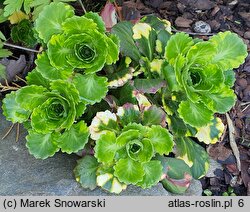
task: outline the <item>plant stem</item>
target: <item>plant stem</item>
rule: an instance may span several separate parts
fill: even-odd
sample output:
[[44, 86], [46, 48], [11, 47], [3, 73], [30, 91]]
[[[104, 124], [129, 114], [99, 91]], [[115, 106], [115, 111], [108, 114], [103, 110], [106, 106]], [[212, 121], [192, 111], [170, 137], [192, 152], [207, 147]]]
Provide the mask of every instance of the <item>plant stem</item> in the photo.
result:
[[17, 123], [17, 127], [16, 136], [16, 141], [17, 143], [19, 139], [20, 129], [20, 125], [21, 124]]
[[80, 4], [84, 12], [84, 13], [88, 13], [87, 12], [83, 4], [82, 0], [78, 0], [78, 1]]
[[[212, 36], [216, 34], [214, 33], [201, 33], [189, 32], [184, 32], [186, 33], [190, 35], [204, 36]], [[173, 32], [183, 32], [185, 31], [183, 31], [172, 29]]]
[[122, 21], [123, 21], [123, 19], [121, 11], [118, 6], [116, 2], [117, 1], [114, 1], [114, 5], [116, 9], [118, 16], [119, 20]]
[[12, 124], [11, 126], [2, 138], [2, 140], [6, 138], [9, 134], [13, 128], [15, 124]]
[[2, 43], [6, 46], [11, 47], [23, 50], [32, 52], [36, 53], [40, 53], [40, 51], [33, 49], [32, 49], [25, 47], [20, 46], [8, 43], [4, 42], [6, 43]]

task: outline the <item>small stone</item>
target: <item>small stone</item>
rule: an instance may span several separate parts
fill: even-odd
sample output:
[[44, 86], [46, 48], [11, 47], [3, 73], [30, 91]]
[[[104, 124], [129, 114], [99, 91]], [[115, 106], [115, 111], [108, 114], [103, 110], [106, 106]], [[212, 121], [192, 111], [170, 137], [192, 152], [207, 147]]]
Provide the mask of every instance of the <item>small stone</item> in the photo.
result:
[[235, 122], [236, 127], [242, 129], [243, 128], [243, 124], [241, 119], [237, 118], [236, 117]]
[[154, 8], [158, 8], [163, 2], [163, 0], [145, 0], [145, 4]]
[[210, 157], [209, 162], [210, 165], [208, 171], [206, 174], [206, 177], [213, 178], [211, 177], [216, 177], [215, 171], [219, 169], [219, 170], [223, 170], [223, 169], [222, 165], [218, 163], [218, 162], [211, 158]]
[[193, 21], [192, 20], [181, 17], [179, 17], [175, 20], [175, 24], [177, 27], [181, 27], [186, 28], [190, 27], [190, 25], [191, 25]]
[[218, 179], [216, 178], [210, 178], [210, 185], [215, 186], [219, 186], [220, 183]]
[[218, 21], [214, 20], [213, 19], [210, 23], [211, 29], [213, 29], [213, 31], [215, 31], [219, 30], [219, 29], [221, 25]]
[[238, 0], [234, 0], [229, 3], [227, 4], [231, 6], [231, 5], [235, 6], [234, 5], [238, 4]]
[[[199, 181], [201, 180], [197, 180], [193, 179], [191, 182], [191, 183], [189, 187], [184, 194], [178, 194], [178, 196], [201, 196], [203, 191], [201, 182]], [[168, 194], [171, 196], [176, 196], [176, 194], [170, 193]]]
[[216, 15], [220, 10], [220, 7], [216, 6], [216, 8], [215, 6], [211, 13], [211, 15], [212, 17]]
[[248, 12], [241, 12], [237, 13], [239, 14], [242, 19], [243, 19], [248, 27], [250, 27], [250, 13]]
[[246, 79], [242, 78], [241, 79], [237, 79], [236, 82], [241, 88], [241, 89], [245, 89], [247, 87], [248, 83]]
[[244, 38], [249, 39], [250, 39], [250, 31], [246, 31], [244, 34]]
[[212, 1], [208, 0], [197, 0], [194, 5], [195, 7], [196, 8], [202, 10], [208, 10], [212, 9], [215, 5]]
[[245, 102], [246, 100], [247, 102], [250, 98], [250, 85], [248, 85], [243, 92]]
[[200, 33], [209, 33], [211, 32], [211, 28], [209, 24], [203, 21], [199, 21], [195, 22], [195, 23], [193, 28], [195, 32]]

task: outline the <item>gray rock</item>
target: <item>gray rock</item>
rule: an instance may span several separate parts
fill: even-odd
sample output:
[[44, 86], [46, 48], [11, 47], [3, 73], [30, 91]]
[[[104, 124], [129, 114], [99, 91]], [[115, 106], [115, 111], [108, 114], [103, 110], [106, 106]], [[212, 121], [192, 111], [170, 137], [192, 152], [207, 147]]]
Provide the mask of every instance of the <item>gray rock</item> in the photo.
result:
[[193, 27], [194, 31], [198, 33], [209, 33], [211, 32], [211, 28], [209, 24], [203, 21], [199, 21], [195, 22], [195, 23]]
[[[56, 153], [54, 157], [43, 160], [39, 160], [30, 155], [25, 145], [26, 139], [25, 141], [26, 132], [25, 130], [21, 125], [20, 130], [19, 142], [15, 142], [16, 130], [15, 126], [6, 139], [0, 141], [0, 195], [5, 196], [5, 195], [34, 196], [61, 196], [59, 195], [68, 196], [76, 196], [80, 195], [85, 196], [106, 196], [115, 195], [98, 188], [92, 191], [88, 189], [83, 189], [75, 180], [73, 174], [73, 170], [76, 164], [76, 160], [80, 157], [76, 155], [69, 155], [61, 153]], [[130, 186], [119, 195], [132, 196], [166, 196], [171, 195], [163, 187], [160, 183], [159, 184], [149, 189], [144, 189], [134, 186]], [[0, 137], [2, 138], [11, 125], [11, 123], [5, 120], [0, 109]], [[201, 185], [196, 182], [190, 187], [185, 195], [200, 195]]]
[[206, 173], [206, 177], [207, 177], [211, 178], [217, 176], [214, 174], [215, 170], [219, 169], [222, 170], [223, 170], [223, 168], [221, 164], [211, 158], [209, 160], [210, 166], [208, 172]]

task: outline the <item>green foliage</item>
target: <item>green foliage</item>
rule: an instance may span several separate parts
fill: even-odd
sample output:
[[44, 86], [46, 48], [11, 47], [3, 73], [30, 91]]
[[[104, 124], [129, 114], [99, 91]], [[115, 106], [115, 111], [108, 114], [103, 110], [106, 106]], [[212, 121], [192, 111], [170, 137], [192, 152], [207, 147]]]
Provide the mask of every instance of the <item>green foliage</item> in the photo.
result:
[[78, 91], [73, 84], [66, 81], [56, 80], [51, 83], [49, 88], [43, 87], [39, 85], [31, 85], [23, 87], [17, 91], [7, 95], [3, 101], [3, 112], [7, 119], [15, 123], [17, 122], [22, 123], [28, 121], [30, 122], [31, 128], [27, 137], [27, 146], [31, 154], [38, 158], [44, 159], [51, 156], [60, 149], [64, 152], [69, 153], [76, 152], [83, 148], [88, 141], [89, 132], [86, 124], [82, 121], [75, 123], [77, 116], [77, 112], [84, 103], [80, 100]]
[[6, 39], [2, 32], [0, 30], [0, 58], [8, 57], [9, 56], [13, 54], [8, 50], [6, 49], [3, 49], [4, 43], [3, 45], [3, 41], [6, 41]]
[[[97, 160], [102, 168], [102, 176], [105, 176], [109, 179], [113, 179], [118, 184], [120, 189], [112, 191], [113, 187], [109, 187], [108, 191], [118, 193], [122, 191], [122, 184], [128, 185], [131, 184], [139, 186], [143, 188], [149, 188], [159, 182], [161, 178], [163, 168], [160, 161], [153, 158], [156, 154], [163, 154], [167, 155], [171, 152], [174, 145], [172, 135], [164, 128], [159, 124], [162, 124], [162, 119], [158, 120], [157, 125], [143, 125], [141, 124], [145, 118], [144, 114], [148, 110], [141, 112], [137, 105], [126, 104], [122, 107], [119, 107], [116, 114], [107, 111], [103, 112], [98, 112], [89, 127], [92, 139], [96, 140], [96, 144], [94, 148], [95, 152], [94, 156]], [[154, 110], [154, 114], [162, 116], [162, 111]], [[107, 190], [106, 183], [99, 183], [98, 185]], [[90, 172], [87, 170], [82, 170], [83, 173]]]
[[[208, 41], [202, 41], [195, 44], [190, 37], [182, 33], [178, 33], [171, 37], [166, 47], [166, 54], [165, 56], [169, 63], [169, 64], [173, 66], [173, 72], [175, 72], [175, 78], [181, 92], [185, 93], [186, 97], [185, 99], [176, 99], [180, 103], [178, 111], [181, 118], [188, 124], [195, 127], [201, 127], [207, 125], [213, 118], [213, 113], [225, 113], [234, 105], [236, 97], [232, 89], [229, 88], [233, 85], [227, 80], [231, 80], [228, 77], [232, 75], [230, 70], [239, 66], [244, 60], [247, 54], [246, 50], [246, 46], [238, 36], [230, 32], [224, 32], [214, 36]], [[190, 43], [185, 45], [185, 50], [176, 44], [185, 41]], [[230, 45], [229, 43], [233, 43], [235, 45]], [[176, 53], [172, 55], [174, 50]]]
[[11, 32], [11, 37], [14, 42], [20, 42], [27, 46], [34, 46], [37, 42], [36, 37], [35, 39], [34, 33], [32, 29], [33, 26], [29, 20], [23, 19], [21, 22], [16, 25], [12, 27]]
[[54, 68], [67, 70], [80, 69], [84, 70], [85, 73], [91, 73], [99, 71], [103, 68], [105, 64], [112, 64], [118, 60], [118, 41], [114, 35], [110, 36], [106, 35], [103, 20], [96, 14], [91, 12], [80, 17], [74, 15], [73, 8], [68, 5], [61, 3], [52, 3], [45, 7], [36, 20], [35, 24], [35, 28], [40, 38], [46, 43], [48, 43], [48, 48], [47, 53], [49, 62]]
[[58, 3], [59, 2], [73, 2], [77, 0], [15, 0], [17, 1], [9, 0], [5, 0], [3, 4], [5, 5], [4, 10], [4, 16], [7, 17], [13, 14], [14, 12], [19, 11], [22, 9], [24, 10], [26, 14], [30, 14], [32, 10], [32, 15], [34, 16], [34, 20], [36, 18], [43, 9], [44, 7], [48, 5], [52, 2]]
[[164, 177], [161, 182], [166, 189], [176, 194], [180, 194], [185, 192], [191, 183], [192, 177], [191, 171], [188, 165], [182, 160], [174, 158], [169, 158], [161, 156], [156, 157], [161, 161], [162, 165], [164, 168]]

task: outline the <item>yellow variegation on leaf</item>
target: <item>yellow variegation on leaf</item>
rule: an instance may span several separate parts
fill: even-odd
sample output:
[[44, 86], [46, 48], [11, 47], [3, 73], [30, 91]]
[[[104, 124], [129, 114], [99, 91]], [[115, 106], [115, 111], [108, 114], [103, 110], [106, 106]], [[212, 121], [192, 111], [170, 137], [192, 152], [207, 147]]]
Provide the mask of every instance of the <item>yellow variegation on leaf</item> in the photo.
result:
[[138, 24], [134, 25], [133, 30], [133, 37], [136, 41], [136, 39], [141, 39], [142, 37], [143, 36], [148, 39], [149, 37], [150, 32], [152, 29], [150, 25], [145, 23], [136, 23]]
[[196, 137], [201, 141], [207, 144], [214, 144], [219, 141], [220, 138], [223, 133], [225, 127], [220, 118], [216, 117], [207, 125], [203, 127], [199, 128], [197, 128], [198, 131], [195, 136]]
[[12, 15], [8, 17], [8, 21], [9, 20], [11, 24], [16, 24], [20, 22], [25, 19], [29, 19], [29, 16], [23, 12], [21, 11], [15, 11]]
[[106, 190], [111, 191], [109, 192], [114, 193], [118, 194], [127, 188], [127, 185], [120, 182], [118, 180], [113, 174], [109, 173], [105, 173], [97, 176], [97, 185], [101, 187]]

